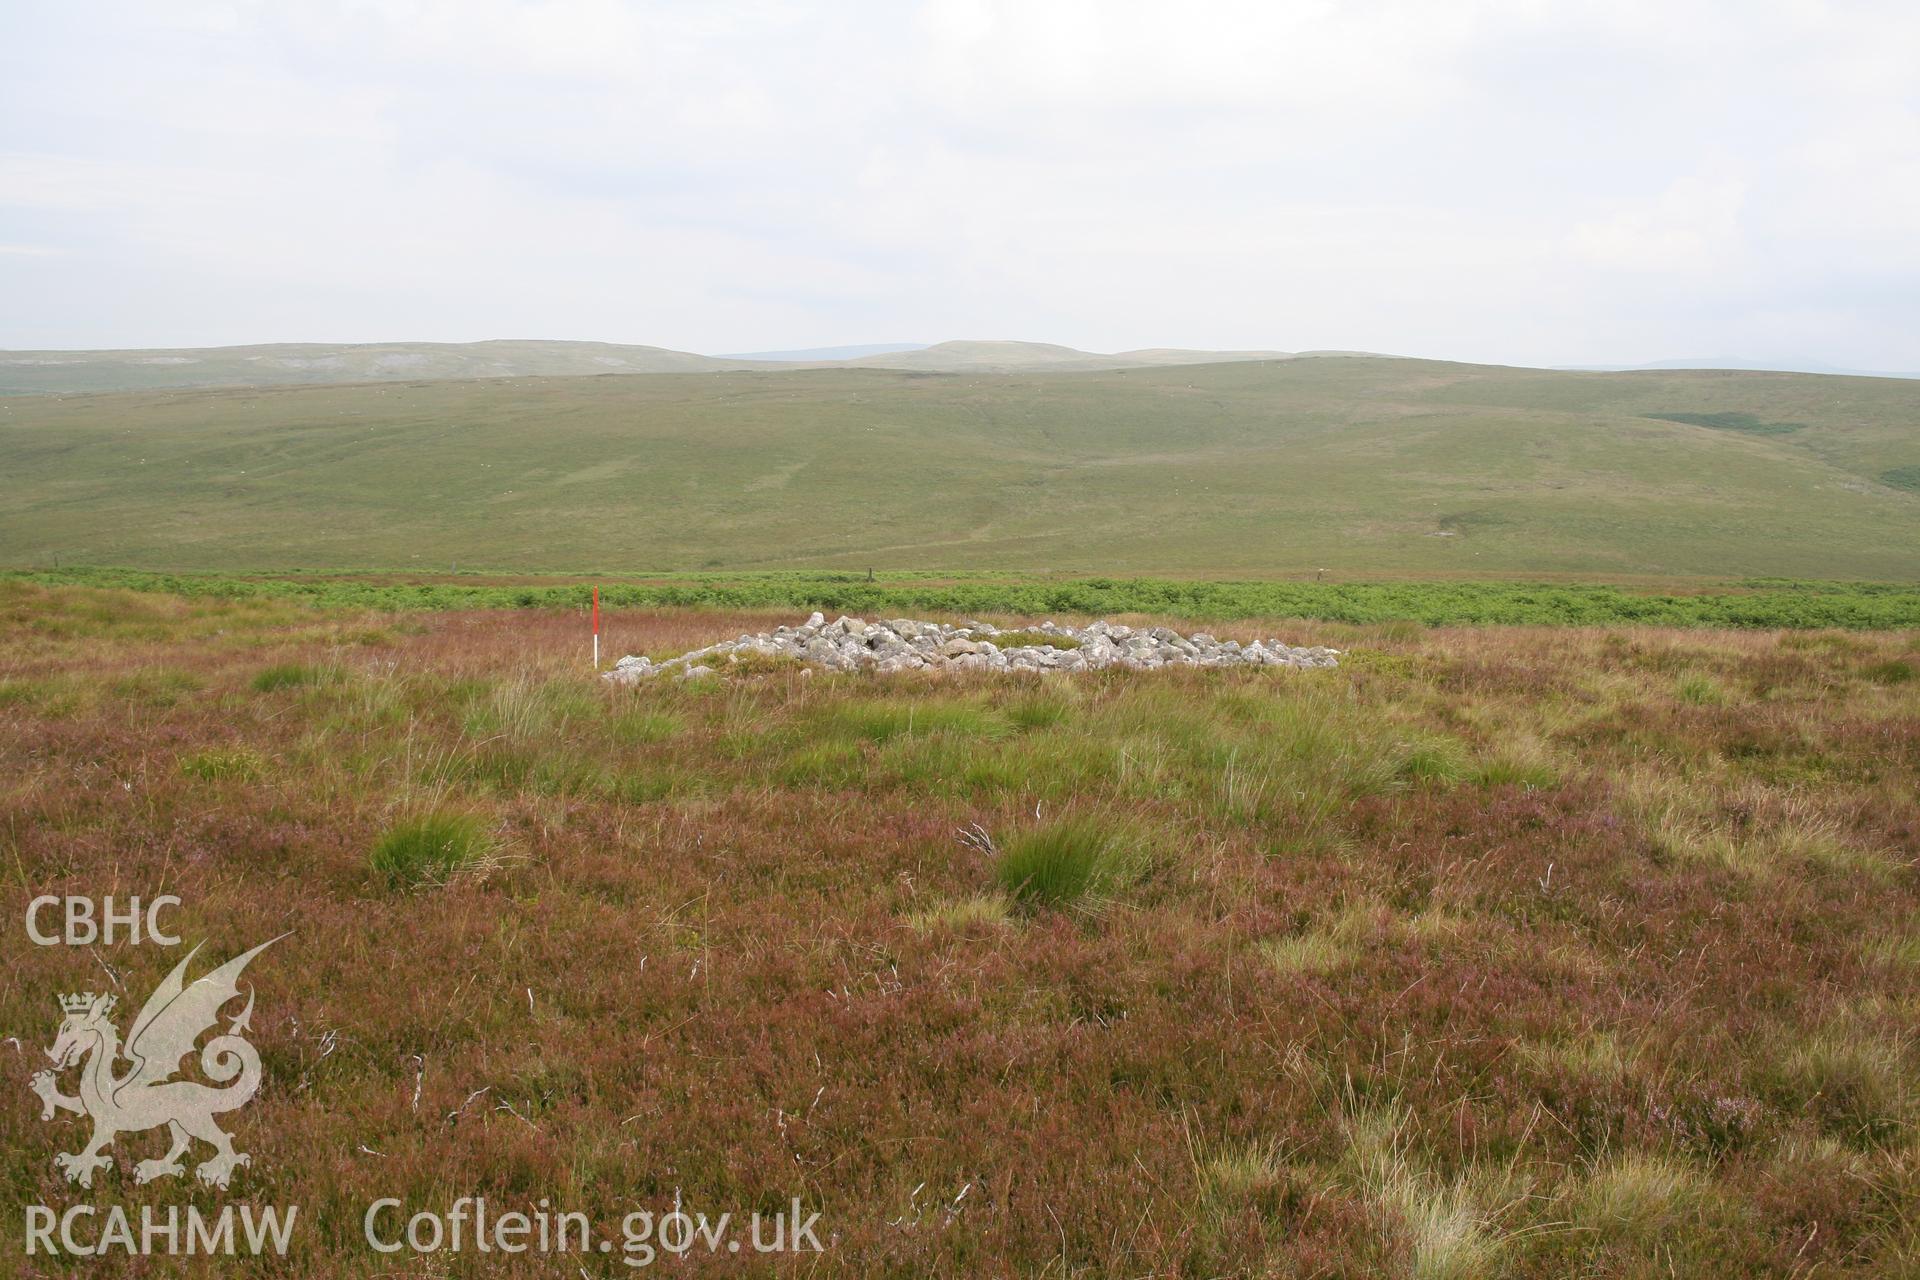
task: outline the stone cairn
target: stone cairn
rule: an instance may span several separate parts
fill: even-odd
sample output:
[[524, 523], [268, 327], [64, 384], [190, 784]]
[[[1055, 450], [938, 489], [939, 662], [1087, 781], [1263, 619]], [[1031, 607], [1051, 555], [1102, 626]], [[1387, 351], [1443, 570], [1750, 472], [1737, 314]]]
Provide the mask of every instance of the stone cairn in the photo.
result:
[[1120, 667], [1140, 671], [1168, 666], [1321, 668], [1336, 666], [1340, 651], [1323, 647], [1293, 647], [1272, 639], [1243, 644], [1198, 632], [1186, 637], [1166, 627], [1134, 628], [1097, 621], [1080, 630], [1051, 623], [1009, 632], [978, 622], [953, 625], [904, 619], [870, 622], [844, 616], [830, 623], [817, 611], [801, 626], [782, 626], [769, 633], [746, 635], [657, 663], [643, 656], [623, 656], [603, 678], [622, 685], [671, 673], [682, 678], [713, 674], [742, 659], [788, 659], [831, 671], [893, 673], [917, 670], [1017, 672], [1065, 672]]

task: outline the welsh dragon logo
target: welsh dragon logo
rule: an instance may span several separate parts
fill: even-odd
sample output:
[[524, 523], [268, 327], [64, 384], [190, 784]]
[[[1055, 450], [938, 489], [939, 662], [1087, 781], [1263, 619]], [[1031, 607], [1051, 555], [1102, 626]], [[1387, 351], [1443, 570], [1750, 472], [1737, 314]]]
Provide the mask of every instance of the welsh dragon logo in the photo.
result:
[[[138, 1161], [134, 1175], [139, 1184], [184, 1173], [183, 1158], [195, 1138], [214, 1146], [215, 1154], [199, 1163], [194, 1173], [201, 1182], [225, 1189], [235, 1168], [250, 1163], [250, 1156], [235, 1151], [231, 1138], [215, 1122], [215, 1116], [241, 1108], [256, 1094], [262, 1077], [258, 1051], [240, 1034], [248, 1029], [254, 1000], [250, 987], [245, 1007], [231, 1019], [227, 1033], [211, 1039], [200, 1052], [201, 1070], [223, 1088], [175, 1077], [202, 1034], [217, 1024], [221, 1009], [240, 994], [238, 980], [250, 960], [280, 939], [275, 937], [187, 984], [184, 976], [197, 944], [150, 996], [131, 1025], [124, 1048], [111, 1017], [117, 1002], [115, 995], [87, 993], [60, 996], [64, 1019], [48, 1055], [56, 1065], [33, 1076], [30, 1087], [43, 1100], [43, 1120], [66, 1110], [91, 1117], [95, 1126], [91, 1140], [81, 1152], [57, 1154], [54, 1161], [70, 1181], [91, 1188], [94, 1171], [114, 1164], [106, 1150], [118, 1135], [166, 1126], [172, 1145], [161, 1158]], [[77, 1097], [60, 1093], [56, 1073], [81, 1064]], [[131, 1065], [116, 1075], [116, 1065], [123, 1056]]]

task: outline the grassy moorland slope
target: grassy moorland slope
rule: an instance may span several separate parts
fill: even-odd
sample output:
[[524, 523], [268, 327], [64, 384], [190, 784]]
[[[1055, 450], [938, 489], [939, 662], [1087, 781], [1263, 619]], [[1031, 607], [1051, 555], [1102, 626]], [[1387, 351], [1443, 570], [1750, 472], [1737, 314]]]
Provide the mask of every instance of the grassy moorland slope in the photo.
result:
[[47, 351], [0, 351], [0, 394], [65, 393], [229, 386], [320, 384], [373, 381], [667, 372], [702, 372], [768, 366], [745, 360], [717, 358], [657, 347], [570, 341], [498, 340], [469, 343], [297, 343], [207, 348]]
[[[1348, 650], [1339, 670], [1121, 673], [1063, 680], [881, 680], [775, 672], [611, 690], [584, 671], [572, 614], [320, 614], [279, 601], [217, 601], [0, 582], [0, 848], [13, 920], [35, 894], [179, 895], [178, 930], [214, 958], [294, 930], [248, 970], [266, 1086], [226, 1123], [251, 1157], [230, 1198], [301, 1208], [289, 1259], [248, 1273], [307, 1276], [611, 1274], [613, 1258], [476, 1255], [400, 1262], [368, 1250], [359, 1223], [378, 1196], [445, 1213], [456, 1195], [482, 1196], [496, 1215], [550, 1202], [615, 1239], [627, 1213], [770, 1211], [800, 1197], [828, 1250], [780, 1273], [844, 1276], [1884, 1277], [1920, 1268], [1920, 808], [1920, 661], [1911, 635], [1277, 627], [1283, 638]], [[19, 1203], [76, 1204], [49, 1157], [85, 1142], [84, 1118], [41, 1119], [23, 1085], [59, 1017], [50, 993], [113, 983], [133, 1004], [180, 953], [124, 943], [92, 949], [14, 946], [0, 1021], [20, 1033], [15, 1104], [0, 1108], [0, 1174]], [[764, 613], [619, 615], [612, 651], [679, 651], [772, 622]], [[160, 1137], [125, 1133], [88, 1203], [168, 1206], [181, 1190], [132, 1182]], [[700, 1252], [672, 1274], [740, 1271]]]
[[63, 394], [211, 387], [252, 387], [505, 377], [593, 376], [623, 373], [765, 371], [801, 365], [962, 372], [1104, 370], [1231, 361], [1297, 358], [1291, 353], [1268, 351], [1219, 352], [1164, 348], [1101, 354], [1050, 344], [1014, 341], [960, 341], [845, 358], [710, 356], [657, 347], [574, 341], [494, 340], [469, 343], [294, 343], [208, 348], [0, 351], [0, 395]]
[[1303, 573], [1735, 575], [1911, 580], [1920, 575], [1920, 383], [1756, 372], [1557, 373], [1391, 359], [1335, 358], [1028, 376], [840, 369], [205, 391], [0, 400], [0, 564], [83, 562], [159, 568], [426, 568], [458, 563], [504, 569], [913, 568], [1239, 576]]
[[1089, 352], [1052, 344], [1017, 341], [971, 341], [950, 341], [910, 351], [883, 353], [837, 362], [847, 367], [946, 372], [985, 372], [1006, 373], [1052, 371], [1112, 370], [1139, 367], [1300, 358], [1291, 353], [1272, 351], [1233, 351], [1217, 352], [1167, 348], [1141, 349], [1110, 354]]

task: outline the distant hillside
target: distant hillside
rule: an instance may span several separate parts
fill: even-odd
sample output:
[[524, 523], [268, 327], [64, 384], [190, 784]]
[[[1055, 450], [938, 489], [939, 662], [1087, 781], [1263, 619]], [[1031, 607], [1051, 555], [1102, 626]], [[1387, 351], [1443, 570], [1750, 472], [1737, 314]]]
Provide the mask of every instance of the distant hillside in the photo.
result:
[[723, 354], [717, 358], [727, 360], [793, 362], [805, 362], [809, 363], [842, 361], [861, 357], [924, 350], [928, 343], [881, 343], [859, 345]]
[[1290, 352], [1215, 352], [1160, 348], [1109, 354], [1091, 353], [1059, 345], [1014, 341], [950, 341], [908, 352], [880, 354], [842, 362], [848, 367], [904, 369], [954, 372], [1089, 371], [1251, 360], [1292, 359]]
[[567, 341], [501, 340], [470, 343], [282, 344], [210, 348], [97, 351], [0, 351], [0, 394], [329, 383], [658, 372], [708, 372], [756, 367], [752, 362], [721, 359], [655, 347]]
[[1723, 370], [1793, 372], [1869, 377], [1920, 379], [1920, 372], [1872, 371], [1841, 367], [1818, 361], [1798, 359], [1766, 361], [1735, 357], [1695, 357], [1664, 360], [1635, 365], [1597, 365], [1563, 366], [1568, 371], [1610, 371]]
[[100, 563], [153, 568], [494, 568], [507, 570], [785, 568], [971, 569], [1222, 576], [1311, 573], [1690, 575], [1920, 580], [1920, 382], [1773, 373], [1570, 373], [1355, 357], [943, 377], [915, 371], [840, 368], [18, 397], [0, 401], [0, 566]]
[[1221, 352], [1154, 349], [1106, 355], [1039, 343], [955, 341], [928, 347], [892, 344], [713, 357], [657, 347], [569, 341], [498, 340], [472, 343], [282, 344], [234, 347], [103, 351], [0, 351], [0, 395], [387, 381], [438, 381], [488, 377], [577, 376], [615, 373], [710, 372], [783, 369], [795, 366], [908, 369], [940, 372], [1085, 371], [1294, 357], [1282, 352]]

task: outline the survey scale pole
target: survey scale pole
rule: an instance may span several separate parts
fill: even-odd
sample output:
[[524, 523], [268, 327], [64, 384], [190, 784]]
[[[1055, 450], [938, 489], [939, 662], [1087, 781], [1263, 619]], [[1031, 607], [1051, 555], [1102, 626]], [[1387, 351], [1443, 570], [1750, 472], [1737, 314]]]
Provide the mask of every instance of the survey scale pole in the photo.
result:
[[599, 647], [599, 612], [598, 589], [596, 585], [592, 590], [592, 652], [593, 667], [596, 672], [600, 665]]

